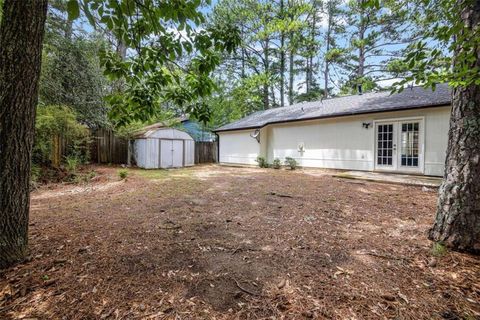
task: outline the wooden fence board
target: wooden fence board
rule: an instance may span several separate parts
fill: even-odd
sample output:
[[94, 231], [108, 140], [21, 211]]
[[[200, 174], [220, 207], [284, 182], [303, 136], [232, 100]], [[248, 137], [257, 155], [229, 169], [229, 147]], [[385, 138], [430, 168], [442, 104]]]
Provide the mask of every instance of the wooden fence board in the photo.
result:
[[208, 163], [216, 163], [217, 161], [217, 143], [215, 142], [195, 142], [195, 164]]
[[122, 164], [127, 164], [128, 150], [128, 140], [115, 136], [114, 132], [110, 130], [104, 129], [98, 129], [92, 133], [91, 162], [103, 163]]

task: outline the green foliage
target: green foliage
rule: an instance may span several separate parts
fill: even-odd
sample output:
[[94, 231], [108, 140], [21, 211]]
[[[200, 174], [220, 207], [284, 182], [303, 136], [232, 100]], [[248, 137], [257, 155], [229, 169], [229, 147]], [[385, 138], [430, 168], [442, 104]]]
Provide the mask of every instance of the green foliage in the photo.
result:
[[312, 101], [316, 101], [322, 98], [324, 94], [324, 90], [319, 88], [315, 86], [314, 88], [313, 88], [308, 92], [303, 93], [299, 94], [295, 97], [295, 101], [296, 103]]
[[272, 168], [276, 169], [280, 169], [281, 167], [281, 160], [279, 158], [275, 158], [272, 163]]
[[257, 162], [260, 168], [268, 168], [269, 166], [268, 162], [267, 161], [264, 157], [258, 156], [255, 161]]
[[[473, 28], [463, 20], [469, 10], [475, 6], [475, 1], [424, 0], [414, 2], [416, 3], [408, 18], [416, 23], [416, 27], [421, 31], [419, 38], [416, 42], [410, 44], [402, 61], [409, 68], [403, 80], [395, 84], [395, 91], [402, 91], [404, 85], [411, 82], [435, 89], [436, 84], [448, 82], [451, 87], [468, 86], [472, 84], [480, 85], [480, 68], [478, 64], [478, 48], [480, 44], [480, 38], [477, 28]], [[410, 1], [399, 1], [399, 6], [409, 5]], [[432, 49], [431, 43], [435, 44]]]
[[290, 157], [286, 157], [285, 160], [285, 165], [289, 167], [291, 170], [295, 170], [297, 167], [297, 162], [294, 158]]
[[136, 52], [123, 59], [113, 50], [105, 48], [101, 55], [102, 65], [105, 69], [105, 74], [112, 81], [122, 81], [126, 84], [123, 92], [114, 92], [108, 96], [107, 100], [111, 106], [110, 115], [115, 124], [123, 125], [133, 121], [144, 122], [161, 113], [163, 104], [167, 102], [175, 105], [200, 119], [208, 120], [209, 114], [205, 104], [197, 100], [211, 94], [215, 86], [210, 76], [220, 62], [220, 53], [233, 51], [239, 40], [238, 30], [225, 23], [204, 26], [205, 18], [201, 9], [202, 1], [179, 0], [171, 1], [129, 0], [122, 1], [88, 0], [71, 0], [68, 7], [71, 18], [76, 18], [76, 3], [80, 4], [85, 16], [93, 26], [100, 26], [113, 34], [115, 38]]
[[445, 245], [439, 242], [434, 242], [432, 246], [432, 255], [438, 257], [444, 256], [448, 251]]
[[51, 2], [47, 21], [42, 61], [39, 96], [41, 103], [48, 105], [68, 105], [75, 111], [80, 122], [92, 128], [99, 127], [104, 127], [108, 125], [107, 113], [108, 109], [104, 99], [107, 93], [107, 80], [103, 75], [103, 71], [100, 65], [99, 52], [106, 42], [97, 35], [86, 36], [80, 31], [74, 31], [72, 23], [64, 16], [65, 2], [56, 0]]
[[119, 170], [118, 171], [118, 175], [121, 180], [122, 178], [122, 180], [127, 178], [129, 173], [127, 169], [121, 169]]
[[33, 162], [37, 164], [48, 164], [53, 151], [54, 143], [54, 138], [58, 136], [62, 137], [66, 142], [66, 154], [78, 157], [84, 161], [88, 161], [88, 144], [90, 137], [88, 129], [77, 121], [75, 114], [70, 107], [62, 106], [38, 106], [35, 127], [36, 131], [35, 140], [33, 151]]
[[76, 155], [69, 155], [65, 157], [65, 167], [68, 173], [72, 175], [75, 175], [77, 172], [78, 167], [81, 163], [81, 159]]

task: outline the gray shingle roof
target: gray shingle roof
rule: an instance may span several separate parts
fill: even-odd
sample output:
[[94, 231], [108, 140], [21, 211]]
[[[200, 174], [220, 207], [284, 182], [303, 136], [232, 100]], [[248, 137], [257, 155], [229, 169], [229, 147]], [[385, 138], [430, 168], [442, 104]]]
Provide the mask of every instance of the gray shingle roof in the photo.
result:
[[237, 121], [223, 126], [215, 130], [216, 132], [252, 128], [259, 128], [268, 124], [295, 121], [323, 118], [345, 116], [359, 114], [411, 109], [447, 105], [451, 104], [451, 89], [445, 84], [437, 85], [435, 91], [418, 87], [407, 88], [400, 93], [391, 95], [390, 92], [381, 92], [367, 93], [360, 95], [352, 95], [310, 102], [295, 104], [287, 107], [275, 108], [263, 111], [259, 111]]

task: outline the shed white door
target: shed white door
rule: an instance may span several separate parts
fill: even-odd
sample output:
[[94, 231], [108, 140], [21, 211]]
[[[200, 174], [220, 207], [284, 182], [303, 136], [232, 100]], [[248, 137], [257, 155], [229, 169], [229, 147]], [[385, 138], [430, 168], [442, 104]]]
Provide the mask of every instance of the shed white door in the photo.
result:
[[179, 140], [172, 140], [172, 151], [173, 149], [172, 158], [172, 167], [182, 167], [183, 165], [183, 141]]
[[183, 167], [183, 140], [160, 140], [160, 150], [161, 168]]
[[414, 172], [423, 173], [423, 120], [398, 120], [400, 121], [384, 122], [377, 123], [375, 127], [376, 133], [376, 153], [375, 168], [381, 170], [392, 170], [406, 172]]

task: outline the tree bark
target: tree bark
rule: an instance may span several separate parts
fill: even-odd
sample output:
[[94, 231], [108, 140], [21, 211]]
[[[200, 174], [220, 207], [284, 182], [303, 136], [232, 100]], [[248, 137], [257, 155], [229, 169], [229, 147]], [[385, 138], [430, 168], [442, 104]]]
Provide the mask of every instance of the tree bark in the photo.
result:
[[[429, 239], [439, 242], [454, 250], [480, 253], [480, 85], [473, 84], [468, 86], [454, 88], [452, 94], [452, 108], [444, 180], [439, 190], [439, 199], [434, 226], [429, 232]], [[465, 23], [465, 28], [469, 28], [471, 32], [480, 28], [480, 0], [471, 3], [462, 16]], [[480, 48], [476, 46], [475, 51], [476, 60], [471, 68], [480, 68]], [[457, 53], [462, 51], [461, 43], [457, 45]]]
[[323, 94], [324, 98], [327, 98], [329, 93], [328, 91], [329, 79], [329, 75], [330, 71], [329, 69], [330, 65], [330, 61], [328, 61], [327, 57], [330, 50], [331, 37], [331, 33], [333, 21], [333, 8], [332, 10], [333, 3], [329, 2], [327, 5], [328, 19], [328, 23], [326, 35], [326, 51], [325, 58], [324, 79], [324, 92]]
[[264, 110], [265, 110], [269, 109], [270, 105], [269, 96], [269, 82], [270, 74], [269, 57], [269, 53], [270, 39], [267, 37], [265, 40], [264, 50], [263, 54], [264, 54], [263, 62], [264, 66], [264, 71], [266, 79], [264, 79], [263, 90], [263, 98]]
[[[285, 32], [282, 27], [282, 29], [280, 33], [280, 79], [280, 106], [283, 107], [285, 106], [285, 71], [286, 73], [285, 64]], [[283, 21], [285, 19], [285, 15], [284, 0], [280, 0], [280, 17]]]
[[30, 162], [34, 138], [34, 130], [35, 112], [38, 99], [38, 86], [41, 62], [42, 45], [47, 8], [47, 0], [5, 0], [3, 8], [3, 15], [0, 28], [0, 173], [0, 270], [24, 259], [27, 251], [28, 239]]
[[293, 48], [292, 48], [290, 52], [289, 59], [289, 81], [288, 94], [289, 104], [292, 105], [294, 101], [294, 79], [295, 75], [294, 66], [294, 62], [295, 52]]

